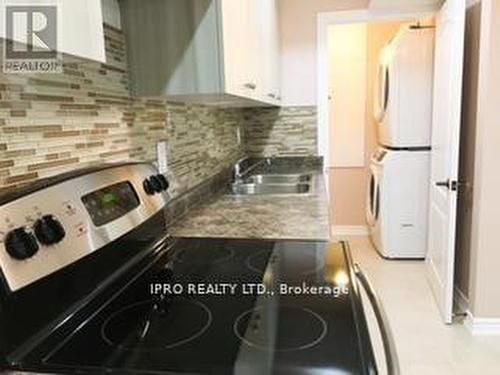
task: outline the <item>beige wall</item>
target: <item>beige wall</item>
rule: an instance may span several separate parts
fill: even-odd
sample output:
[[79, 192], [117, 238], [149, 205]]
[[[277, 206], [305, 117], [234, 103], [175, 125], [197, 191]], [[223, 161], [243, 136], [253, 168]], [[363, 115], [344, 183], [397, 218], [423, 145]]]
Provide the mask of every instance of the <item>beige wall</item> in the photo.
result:
[[500, 318], [500, 290], [499, 286], [500, 252], [498, 242], [498, 231], [500, 220], [500, 197], [498, 193], [500, 178], [498, 163], [500, 159], [500, 107], [498, 103], [500, 99], [500, 28], [500, 3], [496, 0], [485, 0], [470, 7], [467, 12], [466, 49], [464, 76], [463, 112], [461, 143], [460, 178], [469, 185], [460, 193], [459, 200], [456, 264], [456, 285], [467, 300], [469, 309], [475, 318]]
[[366, 99], [365, 118], [365, 166], [358, 168], [333, 168], [329, 169], [330, 192], [332, 197], [331, 210], [332, 226], [366, 226], [365, 215], [365, 207], [366, 189], [371, 155], [377, 147], [377, 134], [376, 130], [377, 124], [373, 115], [374, 95], [377, 76], [378, 58], [381, 50], [386, 44], [397, 32], [403, 22], [385, 22], [368, 24], [367, 51]]
[[366, 8], [369, 0], [279, 0], [280, 12], [281, 42], [282, 62], [282, 99], [284, 105], [316, 105], [316, 100], [317, 42], [317, 13], [322, 12]]
[[331, 214], [330, 212], [331, 224], [334, 226], [362, 226], [366, 225], [365, 216], [366, 176], [365, 168], [330, 168], [328, 173], [329, 177], [331, 202], [330, 203]]
[[479, 90], [474, 181], [471, 240], [469, 298], [470, 309], [475, 317], [486, 318], [500, 318], [500, 290], [499, 286], [500, 252], [498, 241], [498, 235], [500, 219], [500, 197], [498, 192], [500, 184], [499, 162], [500, 158], [500, 108], [499, 104], [500, 96], [500, 36], [500, 2], [496, 0], [482, 0], [480, 60], [479, 64]]
[[329, 90], [330, 156], [329, 166], [336, 167], [361, 167], [365, 165], [365, 145], [364, 141], [365, 125], [365, 112], [367, 96], [367, 43], [368, 25], [364, 23], [355, 23], [330, 26], [328, 30], [329, 68], [330, 77]]

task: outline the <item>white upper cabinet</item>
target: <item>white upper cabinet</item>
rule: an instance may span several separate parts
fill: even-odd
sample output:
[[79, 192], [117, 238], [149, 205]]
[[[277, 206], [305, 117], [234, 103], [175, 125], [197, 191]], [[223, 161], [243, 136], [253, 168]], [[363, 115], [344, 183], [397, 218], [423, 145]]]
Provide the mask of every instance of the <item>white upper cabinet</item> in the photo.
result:
[[[0, 1], [0, 38], [7, 38], [5, 25], [6, 13], [9, 9], [12, 28], [9, 32], [9, 38], [21, 44], [29, 44], [42, 49], [53, 49], [59, 52], [74, 56], [102, 62], [106, 61], [101, 0], [54, 0], [50, 1], [44, 0], [32, 0], [28, 2], [21, 0]], [[55, 10], [55, 15], [48, 10], [32, 8], [39, 5], [43, 7], [52, 6]], [[34, 30], [31, 35], [27, 33], [28, 20], [34, 24]], [[14, 6], [24, 7], [24, 9], [19, 8], [15, 11]]]
[[253, 0], [220, 0], [221, 29], [222, 31], [221, 50], [223, 69], [224, 89], [226, 93], [247, 98], [257, 98], [257, 81], [256, 64], [253, 57], [253, 42], [252, 21], [249, 16], [252, 6]]
[[279, 18], [277, 4], [276, 0], [256, 0], [255, 2], [259, 7], [258, 18], [259, 16], [259, 26], [258, 43], [257, 47], [260, 52], [261, 59], [260, 64], [260, 74], [262, 86], [262, 93], [270, 100], [279, 102], [281, 100], [280, 79], [280, 53], [279, 26], [278, 22]]
[[101, 0], [64, 0], [60, 2], [62, 9], [62, 33], [60, 34], [62, 38], [62, 52], [76, 56], [88, 59], [102, 62], [106, 62], [105, 45], [104, 41], [103, 20]]
[[221, 6], [223, 38], [223, 47], [226, 89], [227, 93], [241, 94], [245, 97], [264, 103], [279, 105], [280, 97], [280, 78], [279, 64], [280, 66], [278, 11], [276, 0], [221, 0]]
[[176, 101], [235, 107], [267, 105], [279, 105], [279, 44], [277, 0], [151, 0], [145, 1], [121, 0], [123, 28], [126, 36], [130, 72], [138, 95], [165, 95], [170, 99]]

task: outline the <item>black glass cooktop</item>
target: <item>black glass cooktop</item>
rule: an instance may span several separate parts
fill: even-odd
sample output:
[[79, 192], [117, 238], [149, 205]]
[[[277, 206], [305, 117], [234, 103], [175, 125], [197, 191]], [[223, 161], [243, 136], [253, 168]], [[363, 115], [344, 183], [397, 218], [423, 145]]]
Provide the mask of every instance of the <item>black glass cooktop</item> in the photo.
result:
[[310, 242], [281, 242], [254, 240], [201, 239], [180, 239], [171, 249], [112, 300], [103, 302], [99, 309], [90, 314], [72, 329], [71, 333], [48, 350], [45, 345], [40, 365], [48, 370], [65, 373], [86, 372], [92, 373], [143, 374], [367, 374], [376, 371], [363, 316], [359, 312], [353, 291], [345, 252], [341, 247], [329, 248], [326, 243]]

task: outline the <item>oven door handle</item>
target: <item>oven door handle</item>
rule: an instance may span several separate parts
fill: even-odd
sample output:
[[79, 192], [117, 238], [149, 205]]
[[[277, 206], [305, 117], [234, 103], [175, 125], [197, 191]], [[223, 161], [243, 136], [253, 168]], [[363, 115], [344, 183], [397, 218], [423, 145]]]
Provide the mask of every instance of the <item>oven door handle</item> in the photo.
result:
[[372, 306], [379, 326], [385, 354], [387, 370], [388, 375], [400, 375], [400, 370], [397, 353], [393, 336], [389, 326], [387, 315], [373, 286], [369, 279], [358, 264], [354, 264], [354, 269], [355, 273], [361, 284], [366, 292]]

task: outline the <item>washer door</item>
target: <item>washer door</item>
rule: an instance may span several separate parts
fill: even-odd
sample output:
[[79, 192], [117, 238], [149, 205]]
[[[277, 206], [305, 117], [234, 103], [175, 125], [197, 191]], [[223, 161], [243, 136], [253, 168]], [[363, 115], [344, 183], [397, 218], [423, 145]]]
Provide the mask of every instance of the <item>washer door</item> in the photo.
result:
[[389, 102], [390, 78], [389, 70], [389, 66], [384, 62], [384, 58], [382, 56], [378, 69], [377, 87], [377, 91], [375, 95], [375, 112], [374, 114], [377, 121], [381, 123], [385, 117]]
[[378, 179], [378, 175], [376, 169], [372, 166], [370, 169], [370, 175], [369, 179], [367, 192], [366, 213], [368, 225], [372, 227], [375, 226], [377, 220], [379, 215], [380, 207], [380, 188]]

